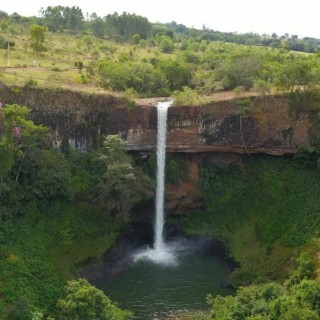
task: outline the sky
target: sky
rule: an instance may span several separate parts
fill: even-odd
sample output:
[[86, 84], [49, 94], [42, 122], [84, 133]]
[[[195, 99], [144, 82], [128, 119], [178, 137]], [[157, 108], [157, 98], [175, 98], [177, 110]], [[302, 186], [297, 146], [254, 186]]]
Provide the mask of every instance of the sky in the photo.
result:
[[200, 29], [203, 25], [216, 31], [245, 33], [250, 32], [261, 34], [265, 33], [270, 35], [273, 33], [280, 35], [287, 33], [290, 35], [298, 35], [299, 38], [306, 37], [311, 37], [320, 38], [320, 0], [314, 0], [295, 1], [291, 0], [156, 0], [66, 0], [62, 1], [56, 0], [32, 0], [28, 1], [24, 0], [0, 0], [0, 10], [4, 11], [10, 14], [16, 12], [24, 16], [39, 16], [39, 11], [41, 7], [45, 8], [58, 5], [67, 6], [79, 6], [82, 10], [83, 14], [95, 12], [98, 16], [102, 17], [117, 12], [120, 14], [124, 12], [133, 13], [147, 17], [150, 22], [160, 22], [164, 23], [173, 21], [184, 24], [188, 27], [194, 27]]

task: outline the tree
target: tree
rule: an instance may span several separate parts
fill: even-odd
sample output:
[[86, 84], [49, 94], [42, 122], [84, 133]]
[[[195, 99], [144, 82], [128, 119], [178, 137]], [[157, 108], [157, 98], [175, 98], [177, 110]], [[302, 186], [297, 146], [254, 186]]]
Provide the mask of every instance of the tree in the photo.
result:
[[96, 37], [103, 37], [105, 33], [105, 28], [103, 19], [97, 16], [96, 13], [93, 13], [90, 17], [90, 22], [91, 28], [93, 32]]
[[176, 90], [180, 90], [185, 86], [189, 86], [191, 85], [191, 81], [192, 75], [190, 67], [185, 63], [183, 62], [172, 60], [165, 60], [160, 62], [157, 66], [165, 75], [168, 80], [170, 90], [174, 91]]
[[172, 52], [174, 48], [174, 44], [171, 38], [167, 36], [161, 36], [157, 38], [158, 43], [160, 48], [163, 53], [170, 53]]
[[44, 127], [35, 125], [32, 121], [27, 119], [30, 111], [27, 107], [21, 106], [15, 104], [11, 105], [7, 105], [3, 108], [0, 102], [0, 174], [1, 186], [4, 178], [12, 168], [16, 158], [23, 155], [25, 148], [26, 140], [30, 140], [31, 136], [37, 133], [41, 134], [47, 131]]
[[110, 14], [105, 17], [105, 21], [106, 31], [109, 36], [120, 39], [127, 39], [131, 38], [135, 34], [139, 34], [142, 39], [146, 39], [150, 33], [151, 27], [151, 23], [144, 17], [137, 15], [124, 12], [122, 15], [118, 15], [118, 13]]
[[257, 92], [264, 98], [265, 104], [267, 107], [267, 95], [269, 95], [271, 91], [271, 84], [268, 82], [260, 79], [256, 81], [255, 80], [254, 86]]
[[64, 298], [59, 300], [57, 305], [58, 309], [58, 319], [87, 320], [123, 320], [127, 319], [131, 316], [130, 312], [122, 310], [114, 305], [110, 299], [100, 290], [93, 286], [85, 279], [80, 279], [78, 280], [72, 280], [68, 282], [65, 288], [66, 293]]
[[0, 19], [8, 19], [9, 17], [9, 16], [5, 11], [1, 10], [0, 11]]
[[28, 149], [24, 156], [17, 159], [17, 163], [19, 171], [17, 173], [21, 185], [21, 189], [25, 191], [25, 198], [42, 208], [48, 205], [53, 200], [60, 200], [65, 199], [69, 200], [73, 198], [73, 192], [71, 188], [71, 178], [70, 169], [65, 157], [56, 151], [51, 149], [47, 150], [43, 150], [36, 147], [32, 148]]
[[213, 298], [209, 294], [208, 301], [212, 306], [211, 320], [231, 320], [235, 319], [242, 320], [252, 319], [261, 320], [273, 319], [290, 320], [314, 320], [319, 319], [320, 313], [320, 282], [316, 280], [309, 280], [305, 279], [289, 289], [280, 284], [274, 283], [267, 283], [242, 287], [237, 290], [237, 294], [233, 296], [220, 297], [219, 295]]
[[260, 68], [260, 63], [257, 56], [251, 54], [247, 54], [239, 53], [231, 57], [223, 63], [221, 65], [218, 69], [218, 74], [220, 74], [220, 78], [223, 79], [223, 84], [225, 88], [235, 88], [241, 86], [248, 88], [252, 87], [255, 78]]
[[14, 22], [15, 23], [20, 23], [22, 18], [23, 17], [16, 12], [14, 12], [14, 13], [10, 15], [10, 20]]
[[141, 36], [139, 34], [135, 34], [132, 36], [132, 40], [133, 44], [139, 44], [140, 40], [141, 42]]
[[278, 85], [285, 90], [289, 90], [293, 92], [295, 88], [299, 91], [301, 86], [305, 87], [309, 85], [317, 82], [317, 78], [313, 72], [313, 69], [317, 69], [316, 68], [313, 61], [308, 60], [299, 58], [295, 58], [295, 60], [284, 64], [278, 74]]
[[102, 177], [101, 181], [98, 187], [99, 191], [98, 202], [112, 212], [116, 212], [118, 214], [124, 214], [129, 212], [136, 203], [152, 195], [151, 189], [152, 185], [150, 178], [144, 174], [141, 170], [135, 167], [132, 162], [132, 158], [126, 153], [125, 148], [126, 143], [117, 135], [110, 135], [105, 137], [103, 144], [104, 148], [104, 153], [100, 155], [99, 160], [105, 164], [106, 170]]
[[7, 20], [2, 20], [0, 23], [0, 27], [2, 32], [4, 33], [8, 30], [9, 24]]
[[101, 85], [105, 87], [110, 87], [115, 90], [124, 91], [129, 88], [133, 88], [136, 92], [151, 95], [159, 95], [167, 93], [168, 83], [166, 77], [162, 71], [153, 67], [153, 65], [146, 63], [140, 63], [130, 62], [124, 59], [124, 61], [117, 62], [109, 60], [107, 61], [103, 60], [99, 61], [97, 69], [100, 77]]
[[81, 28], [84, 18], [81, 9], [78, 7], [72, 6], [74, 7], [65, 7], [58, 5], [60, 6], [48, 6], [46, 10], [42, 10], [42, 15], [44, 22], [44, 24], [48, 27], [49, 31], [55, 32], [67, 28], [73, 31], [77, 31]]
[[46, 49], [44, 45], [45, 39], [45, 35], [46, 27], [41, 26], [33, 24], [30, 27], [29, 31], [30, 39], [30, 45], [33, 50], [39, 55], [42, 53], [40, 52], [46, 51]]
[[43, 10], [41, 12], [44, 23], [47, 27], [49, 31], [55, 32], [66, 27], [66, 23], [65, 19], [63, 15], [64, 8], [61, 6], [48, 6], [46, 10], [41, 9]]
[[73, 6], [74, 7], [65, 7], [63, 12], [65, 20], [66, 20], [66, 27], [71, 30], [75, 32], [80, 30], [84, 19], [82, 11], [77, 5], [77, 7]]
[[28, 118], [30, 111], [28, 108], [14, 104], [0, 108], [0, 220], [8, 215], [19, 214], [23, 214], [27, 209], [29, 205], [33, 208], [38, 207], [44, 208], [53, 200], [57, 198], [61, 199], [64, 198], [71, 199], [73, 195], [70, 182], [71, 178], [70, 169], [64, 157], [56, 151], [50, 148], [49, 137], [47, 134], [47, 128], [40, 125], [36, 125]]
[[299, 304], [304, 307], [310, 309], [314, 311], [320, 316], [320, 282], [314, 280], [304, 279], [292, 289], [296, 297], [297, 301], [299, 301]]

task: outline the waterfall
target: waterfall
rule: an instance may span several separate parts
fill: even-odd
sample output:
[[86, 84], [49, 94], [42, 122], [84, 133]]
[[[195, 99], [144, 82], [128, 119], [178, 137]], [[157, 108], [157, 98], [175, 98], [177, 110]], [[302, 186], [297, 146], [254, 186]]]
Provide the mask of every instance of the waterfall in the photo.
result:
[[157, 137], [157, 178], [156, 197], [154, 229], [154, 247], [134, 254], [134, 261], [145, 259], [158, 263], [169, 265], [176, 265], [176, 258], [174, 252], [176, 248], [172, 245], [169, 246], [164, 240], [163, 231], [165, 219], [164, 218], [164, 202], [165, 180], [165, 171], [166, 149], [167, 114], [168, 108], [172, 105], [172, 101], [168, 101], [164, 102], [159, 102], [157, 105], [158, 122]]
[[165, 179], [165, 172], [166, 150], [166, 143], [167, 121], [167, 110], [171, 105], [173, 101], [168, 101], [164, 102], [159, 102], [157, 105], [157, 118], [158, 122], [157, 135], [157, 176], [156, 199], [156, 206], [155, 215], [154, 232], [155, 236], [154, 241], [154, 250], [159, 252], [163, 251], [164, 245], [163, 233], [164, 221], [164, 201]]

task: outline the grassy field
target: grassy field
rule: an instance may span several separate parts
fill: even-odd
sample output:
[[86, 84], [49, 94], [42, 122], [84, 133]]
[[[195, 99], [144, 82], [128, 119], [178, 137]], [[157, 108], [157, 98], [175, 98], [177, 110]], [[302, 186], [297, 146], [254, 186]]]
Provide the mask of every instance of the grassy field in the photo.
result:
[[[31, 50], [29, 40], [28, 31], [21, 29], [19, 35], [9, 35], [0, 31], [0, 37], [7, 38], [16, 43], [14, 48], [6, 49], [0, 49], [0, 81], [10, 85], [34, 85], [42, 87], [56, 87], [91, 92], [108, 92], [99, 86], [93, 70], [96, 63], [102, 58], [118, 59], [123, 55], [131, 55], [132, 59], [137, 60], [145, 59], [155, 56], [167, 57], [155, 48], [141, 48], [137, 46], [134, 47], [127, 43], [120, 44], [106, 39], [98, 39], [92, 36], [82, 35], [70, 35], [68, 34], [45, 32], [45, 45], [48, 50], [39, 56]], [[78, 62], [83, 62], [83, 69], [80, 71], [75, 64]], [[81, 80], [81, 75], [85, 76], [85, 81]], [[29, 82], [33, 79], [33, 83]]]
[[[8, 84], [21, 85], [26, 85], [31, 79], [36, 82], [32, 85], [37, 85], [43, 87], [56, 87], [69, 88], [81, 90], [85, 89], [80, 80], [80, 74], [75, 64], [76, 61], [82, 61], [84, 65], [88, 65], [93, 59], [81, 51], [81, 47], [74, 36], [58, 34], [52, 34], [47, 32], [46, 35], [46, 46], [49, 50], [38, 57], [29, 47], [28, 34], [24, 35], [14, 36], [11, 40], [15, 42], [15, 47], [10, 50], [8, 60], [8, 50], [2, 49], [0, 54], [1, 58], [0, 63], [1, 72], [0, 76], [2, 81]], [[88, 80], [88, 87], [95, 87], [94, 79]], [[0, 34], [0, 36], [5, 37], [5, 34]]]

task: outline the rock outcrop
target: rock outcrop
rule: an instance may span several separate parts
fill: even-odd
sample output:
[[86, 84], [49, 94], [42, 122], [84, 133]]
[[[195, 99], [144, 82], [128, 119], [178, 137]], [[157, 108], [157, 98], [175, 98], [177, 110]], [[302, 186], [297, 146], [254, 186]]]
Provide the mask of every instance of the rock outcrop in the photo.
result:
[[[301, 147], [308, 146], [308, 132], [311, 125], [307, 115], [301, 115], [297, 118], [289, 113], [287, 98], [279, 96], [274, 96], [267, 99], [253, 97], [244, 101], [250, 108], [244, 105], [240, 98], [228, 101], [221, 101], [200, 107], [169, 107], [168, 117], [167, 152], [200, 153], [206, 152], [221, 153], [263, 153], [275, 155], [293, 154]], [[92, 95], [69, 91], [32, 88], [24, 88], [14, 89], [2, 86], [0, 100], [5, 103], [16, 103], [25, 105], [32, 109], [32, 116], [35, 122], [44, 124], [50, 128], [53, 145], [63, 150], [70, 145], [80, 150], [85, 151], [98, 144], [102, 135], [111, 134], [119, 134], [127, 140], [128, 150], [141, 151], [155, 151], [157, 123], [157, 111], [155, 107], [140, 105], [130, 112], [127, 100], [107, 95]]]
[[[268, 99], [267, 105], [263, 99], [252, 98], [250, 110], [246, 116], [241, 115], [241, 108], [237, 106], [236, 101], [223, 101], [200, 107], [174, 107], [169, 109], [168, 118], [167, 151], [172, 152], [181, 152], [200, 153], [204, 152], [225, 153], [262, 153], [275, 155], [294, 154], [298, 148], [308, 145], [308, 133], [310, 126], [308, 115], [301, 115], [297, 118], [289, 113], [286, 99], [282, 97], [273, 97]], [[126, 134], [129, 150], [153, 150], [155, 143], [155, 111], [149, 107], [142, 107], [135, 110], [130, 117], [132, 125]]]

